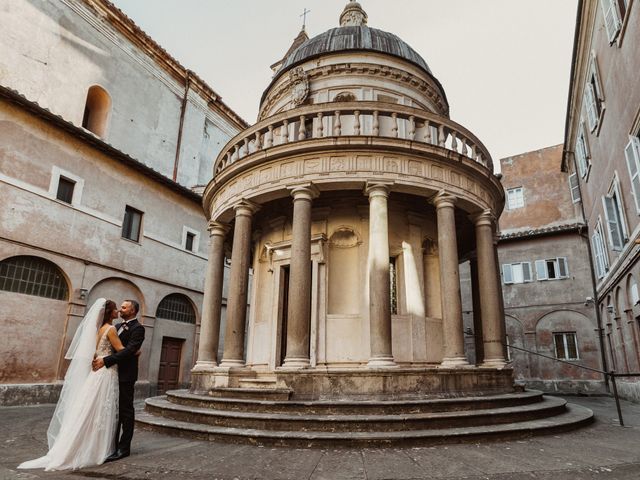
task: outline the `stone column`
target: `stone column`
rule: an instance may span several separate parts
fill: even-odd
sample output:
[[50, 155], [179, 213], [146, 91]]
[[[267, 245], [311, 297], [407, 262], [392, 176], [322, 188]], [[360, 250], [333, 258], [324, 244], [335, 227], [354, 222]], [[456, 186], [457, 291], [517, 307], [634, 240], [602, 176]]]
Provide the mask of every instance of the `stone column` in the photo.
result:
[[468, 365], [464, 350], [464, 340], [458, 257], [455, 218], [455, 208], [456, 198], [441, 191], [433, 200], [437, 213], [438, 243], [440, 262], [441, 291], [443, 322], [443, 358], [441, 366], [448, 368]]
[[229, 289], [229, 296], [227, 302], [227, 320], [225, 333], [223, 358], [219, 367], [244, 367], [244, 348], [245, 326], [247, 307], [248, 279], [251, 250], [252, 217], [257, 209], [257, 205], [244, 201], [235, 206], [235, 220]]
[[385, 367], [396, 367], [392, 354], [390, 289], [389, 254], [388, 221], [388, 210], [387, 201], [389, 194], [389, 185], [381, 183], [372, 183], [367, 185], [365, 192], [369, 197], [370, 206], [369, 211], [369, 291], [370, 339], [371, 355], [367, 365], [372, 368]]
[[475, 364], [478, 365], [482, 363], [484, 356], [483, 352], [484, 348], [482, 329], [482, 313], [480, 299], [480, 292], [477, 257], [472, 257], [470, 261], [471, 287], [473, 318], [473, 329], [475, 353]]
[[501, 324], [504, 318], [500, 302], [501, 291], [498, 287], [498, 272], [496, 268], [496, 263], [494, 245], [494, 226], [495, 218], [490, 210], [485, 210], [479, 215], [475, 217], [476, 243], [478, 268], [478, 277], [484, 350], [484, 358], [482, 366], [489, 367], [502, 367], [506, 364], [504, 356], [504, 350], [502, 344], [502, 329]]
[[229, 225], [211, 221], [208, 227], [210, 238], [209, 256], [207, 266], [204, 289], [203, 305], [197, 362], [193, 371], [210, 370], [217, 365], [217, 351], [219, 340], [220, 321], [222, 302], [222, 295], [224, 271], [224, 239], [229, 229]]
[[286, 353], [282, 368], [305, 368], [310, 366], [310, 327], [311, 305], [311, 213], [312, 201], [318, 194], [318, 190], [311, 184], [299, 186], [290, 189], [293, 200], [292, 241], [291, 248], [290, 275], [288, 299], [287, 334]]

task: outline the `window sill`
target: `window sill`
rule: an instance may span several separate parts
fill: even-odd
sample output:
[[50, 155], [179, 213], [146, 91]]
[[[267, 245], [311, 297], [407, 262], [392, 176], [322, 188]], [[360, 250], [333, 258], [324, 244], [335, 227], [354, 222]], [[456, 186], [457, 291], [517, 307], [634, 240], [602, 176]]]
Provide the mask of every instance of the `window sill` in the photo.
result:
[[121, 240], [128, 241], [126, 242], [132, 243], [136, 245], [141, 246], [141, 242], [140, 241], [136, 241], [125, 237], [121, 237]]

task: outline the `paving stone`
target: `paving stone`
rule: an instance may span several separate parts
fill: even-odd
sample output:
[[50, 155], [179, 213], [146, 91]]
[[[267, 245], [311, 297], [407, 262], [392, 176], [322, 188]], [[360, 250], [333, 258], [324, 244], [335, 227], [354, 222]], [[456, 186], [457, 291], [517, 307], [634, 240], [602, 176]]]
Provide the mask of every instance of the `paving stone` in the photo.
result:
[[584, 405], [596, 413], [597, 421], [591, 426], [568, 433], [518, 440], [414, 448], [340, 449], [303, 449], [273, 448], [215, 442], [197, 441], [142, 431], [135, 432], [132, 455], [124, 460], [75, 472], [17, 471], [17, 463], [43, 455], [46, 451], [46, 430], [53, 410], [52, 406], [0, 408], [0, 428], [4, 432], [0, 446], [0, 480], [100, 480], [362, 480], [396, 480], [435, 479], [460, 480], [640, 480], [640, 405], [622, 402], [627, 428], [618, 427], [614, 401], [609, 398], [572, 398], [568, 401]]
[[309, 480], [364, 480], [367, 478], [365, 472], [363, 456], [361, 450], [326, 450], [323, 454]]

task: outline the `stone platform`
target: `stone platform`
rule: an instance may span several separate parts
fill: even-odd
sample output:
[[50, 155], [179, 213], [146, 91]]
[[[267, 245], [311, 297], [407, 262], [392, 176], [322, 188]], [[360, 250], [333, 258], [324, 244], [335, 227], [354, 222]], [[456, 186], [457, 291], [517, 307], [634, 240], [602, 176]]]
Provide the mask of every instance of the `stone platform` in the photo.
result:
[[586, 408], [569, 404], [563, 399], [548, 397], [537, 391], [517, 391], [513, 386], [511, 369], [399, 369], [379, 371], [279, 371], [269, 376], [228, 375], [215, 381], [225, 384], [205, 391], [172, 390], [163, 396], [146, 399], [144, 411], [137, 416], [138, 426], [169, 434], [204, 440], [300, 447], [359, 447], [393, 445], [425, 445], [471, 441], [486, 438], [517, 438], [569, 430], [591, 422], [594, 414]]

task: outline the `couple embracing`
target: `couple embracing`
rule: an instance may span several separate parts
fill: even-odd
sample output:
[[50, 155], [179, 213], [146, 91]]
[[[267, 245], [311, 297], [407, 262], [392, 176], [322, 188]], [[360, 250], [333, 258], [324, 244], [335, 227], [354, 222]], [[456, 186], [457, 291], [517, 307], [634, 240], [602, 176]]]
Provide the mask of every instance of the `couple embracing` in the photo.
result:
[[[134, 426], [134, 385], [137, 379], [139, 350], [144, 340], [145, 329], [138, 321], [139, 303], [134, 300], [125, 300], [119, 309], [114, 301], [99, 299], [90, 309], [77, 329], [65, 358], [71, 360], [57, 404], [47, 432], [49, 450], [46, 456], [20, 464], [19, 469], [40, 468], [47, 470], [77, 469], [123, 458], [129, 455]], [[114, 325], [120, 314], [122, 321]]]

